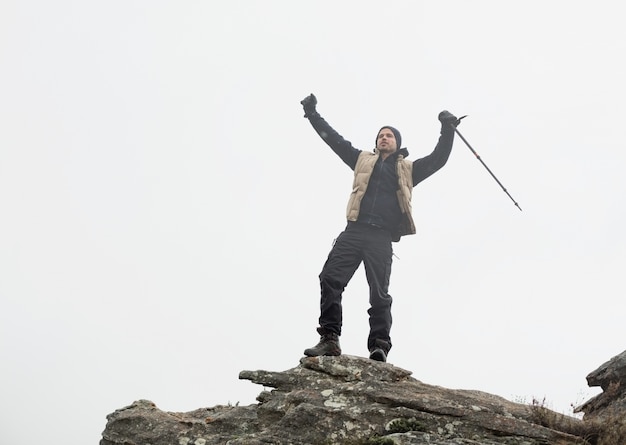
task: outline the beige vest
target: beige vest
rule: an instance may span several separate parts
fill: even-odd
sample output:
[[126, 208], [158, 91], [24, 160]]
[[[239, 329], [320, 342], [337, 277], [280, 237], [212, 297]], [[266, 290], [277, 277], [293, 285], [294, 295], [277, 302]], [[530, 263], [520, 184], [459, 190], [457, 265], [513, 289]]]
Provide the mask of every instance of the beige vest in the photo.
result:
[[[397, 191], [398, 200], [403, 217], [399, 228], [391, 234], [394, 241], [398, 241], [402, 235], [416, 234], [416, 230], [412, 215], [411, 199], [413, 186], [412, 179], [412, 162], [404, 159], [403, 155], [398, 155], [397, 160], [397, 168], [399, 187]], [[358, 218], [362, 199], [367, 189], [368, 184], [376, 162], [379, 158], [379, 154], [375, 152], [361, 152], [357, 161], [354, 171], [353, 189], [347, 207], [347, 221], [356, 221]]]

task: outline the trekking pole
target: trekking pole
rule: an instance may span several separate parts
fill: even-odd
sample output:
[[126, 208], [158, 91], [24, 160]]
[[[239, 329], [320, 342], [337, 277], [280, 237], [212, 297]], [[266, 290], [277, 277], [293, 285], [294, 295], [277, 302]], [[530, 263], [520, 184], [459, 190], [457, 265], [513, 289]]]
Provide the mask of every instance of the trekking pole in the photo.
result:
[[[519, 205], [493, 173], [489, 168], [483, 161], [476, 151], [474, 150], [468, 142], [453, 124], [450, 124], [453, 126], [454, 130], [472, 152], [475, 156], [482, 164], [494, 179], [498, 183], [502, 189], [509, 197], [518, 208], [521, 212], [522, 210]], [[463, 118], [467, 117], [467, 114], [457, 120], [457, 125]]]

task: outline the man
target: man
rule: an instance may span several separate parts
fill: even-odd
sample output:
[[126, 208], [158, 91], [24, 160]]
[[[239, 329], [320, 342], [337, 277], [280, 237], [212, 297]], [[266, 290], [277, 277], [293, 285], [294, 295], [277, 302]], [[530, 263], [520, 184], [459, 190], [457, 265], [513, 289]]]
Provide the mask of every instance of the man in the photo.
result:
[[304, 351], [306, 356], [341, 355], [339, 340], [342, 326], [342, 293], [358, 267], [363, 262], [370, 291], [368, 312], [370, 329], [367, 344], [370, 359], [385, 362], [392, 346], [390, 335], [392, 321], [391, 310], [392, 298], [388, 292], [393, 253], [391, 243], [399, 241], [401, 236], [416, 233], [411, 213], [411, 200], [412, 188], [445, 165], [450, 154], [458, 119], [447, 111], [440, 112], [441, 131], [438, 143], [430, 155], [412, 162], [406, 159], [408, 152], [406, 148], [401, 148], [401, 136], [398, 130], [390, 126], [384, 126], [378, 131], [374, 152], [366, 152], [355, 148], [329, 125], [316, 110], [317, 98], [312, 94], [301, 101], [305, 114], [314, 129], [326, 143], [354, 172], [353, 190], [348, 203], [347, 214], [347, 227], [337, 238], [319, 276], [321, 289], [320, 316], [317, 331], [321, 337], [317, 345]]

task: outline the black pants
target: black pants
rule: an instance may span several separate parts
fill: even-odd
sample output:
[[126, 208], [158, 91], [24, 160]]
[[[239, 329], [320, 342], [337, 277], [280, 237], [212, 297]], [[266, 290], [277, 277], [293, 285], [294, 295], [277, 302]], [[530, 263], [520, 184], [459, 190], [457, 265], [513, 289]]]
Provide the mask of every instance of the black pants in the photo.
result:
[[368, 338], [368, 351], [378, 346], [388, 352], [391, 347], [390, 332], [392, 321], [391, 310], [392, 298], [388, 293], [392, 261], [392, 253], [391, 236], [388, 231], [368, 225], [359, 223], [348, 223], [347, 227], [338, 237], [327, 259], [319, 276], [321, 288], [321, 314], [319, 320], [320, 326], [327, 331], [341, 335], [342, 320], [342, 294], [345, 288], [359, 266], [363, 261], [370, 290], [369, 302], [371, 307], [368, 311], [369, 317], [370, 332]]

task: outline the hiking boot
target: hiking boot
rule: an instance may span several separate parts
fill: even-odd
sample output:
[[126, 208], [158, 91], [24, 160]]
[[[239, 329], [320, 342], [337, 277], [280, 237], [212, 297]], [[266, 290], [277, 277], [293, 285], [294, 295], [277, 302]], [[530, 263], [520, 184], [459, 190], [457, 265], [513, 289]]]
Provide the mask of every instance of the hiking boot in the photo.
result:
[[309, 357], [320, 356], [337, 356], [341, 355], [341, 350], [339, 342], [339, 336], [334, 333], [328, 332], [322, 328], [318, 328], [317, 330], [321, 337], [319, 343], [315, 346], [311, 348], [305, 349], [304, 354]]
[[384, 350], [380, 348], [377, 348], [370, 351], [370, 354], [369, 359], [381, 362], [386, 362], [387, 354]]

